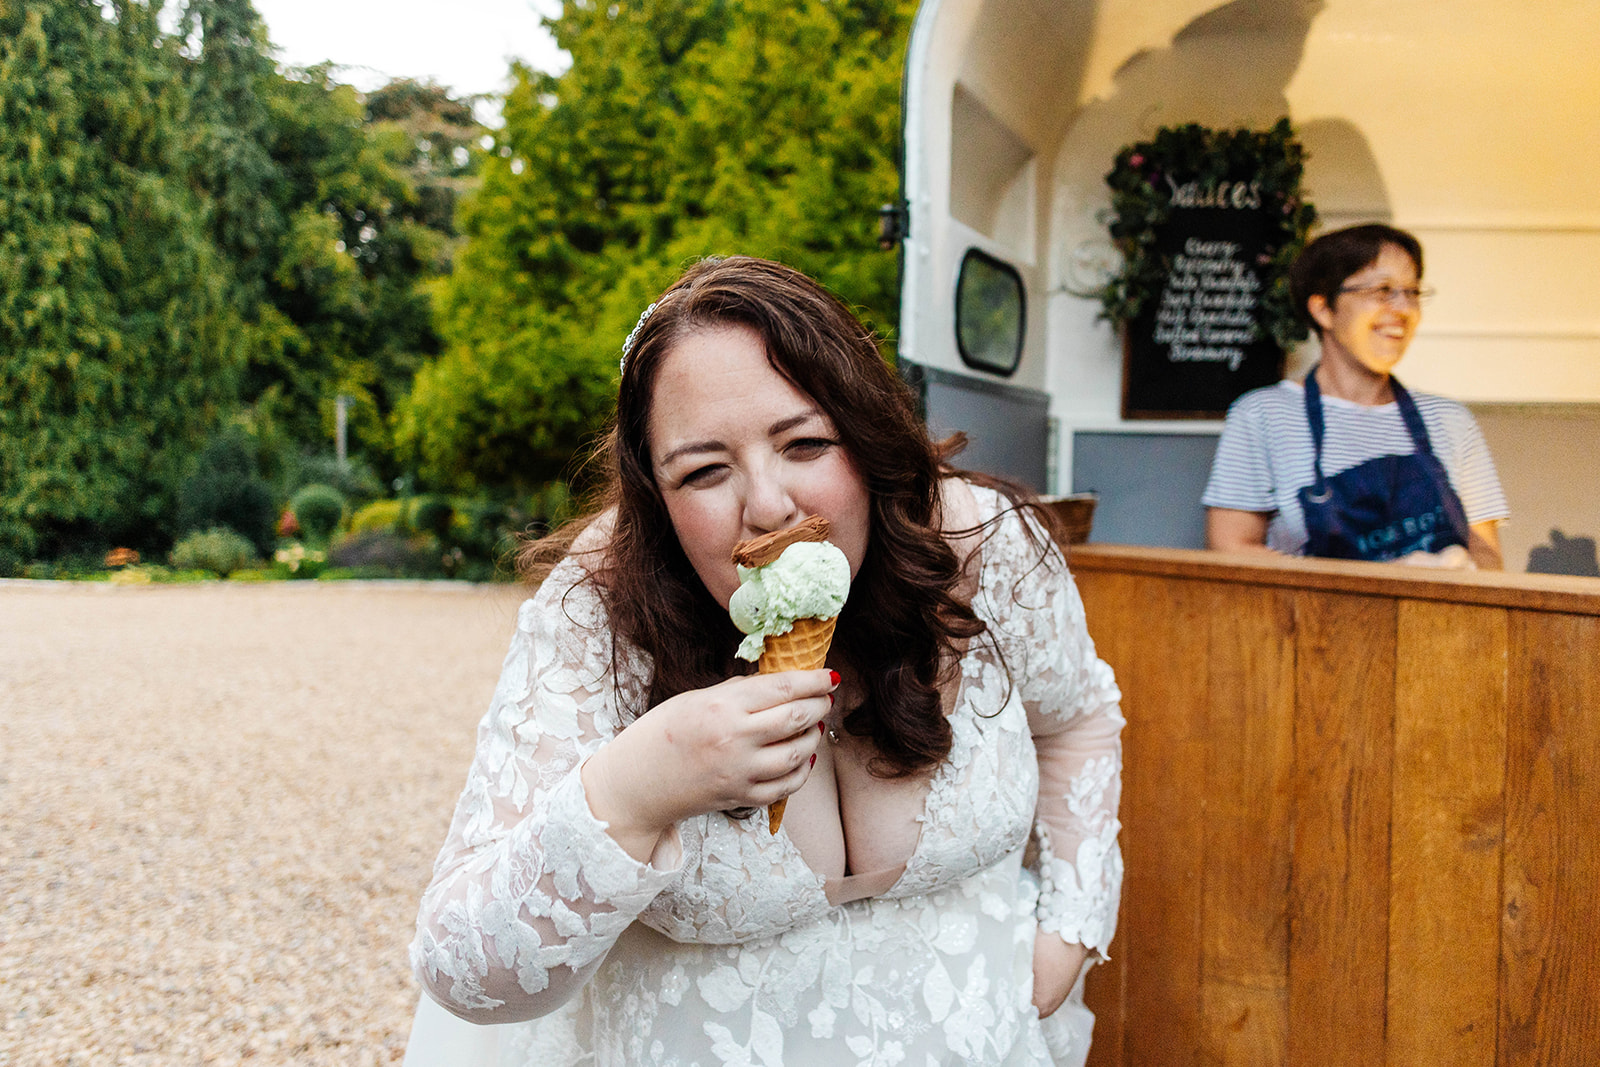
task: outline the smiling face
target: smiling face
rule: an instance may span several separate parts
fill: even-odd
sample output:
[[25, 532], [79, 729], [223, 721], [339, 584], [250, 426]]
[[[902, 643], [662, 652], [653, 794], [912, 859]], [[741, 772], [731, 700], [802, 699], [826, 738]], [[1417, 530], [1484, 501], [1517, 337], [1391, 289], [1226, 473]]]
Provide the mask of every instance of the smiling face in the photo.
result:
[[761, 336], [747, 327], [729, 325], [696, 330], [677, 341], [663, 358], [655, 379], [647, 437], [654, 477], [684, 552], [710, 594], [725, 608], [739, 581], [730, 556], [737, 541], [790, 526], [809, 515], [819, 515], [833, 524], [830, 540], [844, 552], [855, 577], [865, 556], [870, 518], [868, 492], [832, 421], [811, 399], [778, 374], [768, 362]]
[[[1308, 311], [1319, 328], [1324, 361], [1334, 361], [1374, 376], [1387, 378], [1404, 354], [1420, 321], [1420, 308], [1415, 302], [1389, 301], [1374, 293], [1340, 292], [1331, 303], [1321, 295], [1312, 295], [1307, 302]], [[1376, 259], [1346, 279], [1341, 289], [1358, 290], [1387, 286], [1394, 290], [1418, 288], [1419, 280], [1417, 265], [1401, 247], [1385, 243]]]

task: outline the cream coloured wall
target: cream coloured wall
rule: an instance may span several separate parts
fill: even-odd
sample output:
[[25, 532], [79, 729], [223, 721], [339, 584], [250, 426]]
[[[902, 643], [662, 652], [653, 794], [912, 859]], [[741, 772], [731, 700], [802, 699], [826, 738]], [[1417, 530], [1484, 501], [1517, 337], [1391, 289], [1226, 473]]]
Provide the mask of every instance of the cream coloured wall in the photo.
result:
[[1600, 95], [1600, 9], [1591, 1], [1534, 4], [1463, 0], [1448, 4], [1333, 0], [1314, 20], [1303, 59], [1286, 92], [1292, 118], [1312, 128], [1332, 120], [1356, 128], [1369, 146], [1383, 183], [1380, 197], [1341, 185], [1334, 160], [1319, 160], [1314, 137], [1311, 188], [1330, 225], [1379, 216], [1414, 231], [1425, 242], [1429, 280], [1440, 291], [1403, 366], [1404, 377], [1418, 386], [1475, 401], [1600, 401]]

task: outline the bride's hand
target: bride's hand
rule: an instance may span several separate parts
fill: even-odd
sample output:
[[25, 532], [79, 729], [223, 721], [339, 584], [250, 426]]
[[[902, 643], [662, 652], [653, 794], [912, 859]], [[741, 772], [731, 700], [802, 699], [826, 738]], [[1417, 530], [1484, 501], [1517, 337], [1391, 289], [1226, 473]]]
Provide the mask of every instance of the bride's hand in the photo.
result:
[[1083, 945], [1064, 941], [1058, 933], [1040, 929], [1036, 931], [1033, 971], [1034, 982], [1033, 1003], [1042, 1019], [1055, 1012], [1070, 993], [1084, 965], [1088, 952]]
[[660, 838], [680, 820], [708, 812], [743, 807], [764, 807], [797, 791], [807, 778], [820, 736], [817, 726], [828, 712], [837, 683], [831, 671], [815, 670], [740, 677], [670, 698], [631, 724], [585, 762], [581, 775], [591, 810], [623, 848], [642, 862], [648, 862]]

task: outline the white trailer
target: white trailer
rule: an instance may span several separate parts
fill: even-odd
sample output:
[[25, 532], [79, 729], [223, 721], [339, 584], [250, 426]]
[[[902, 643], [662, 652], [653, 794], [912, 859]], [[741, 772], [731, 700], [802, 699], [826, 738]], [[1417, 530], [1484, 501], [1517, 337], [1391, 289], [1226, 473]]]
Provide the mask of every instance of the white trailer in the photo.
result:
[[[1110, 194], [1103, 180], [1118, 149], [1178, 123], [1264, 129], [1287, 115], [1309, 153], [1305, 184], [1326, 228], [1373, 219], [1415, 231], [1425, 245], [1428, 282], [1439, 290], [1400, 372], [1407, 384], [1469, 402], [1488, 436], [1516, 515], [1503, 532], [1508, 569], [1518, 570], [1552, 527], [1593, 536], [1600, 530], [1600, 7], [1590, 0], [923, 0], [910, 35], [904, 90], [904, 212], [900, 356], [910, 375], [924, 381], [931, 425], [969, 432], [973, 464], [1013, 473], [1049, 492], [1098, 491], [1095, 540], [1198, 546], [1204, 519], [1198, 500], [1221, 421], [1142, 421], [1121, 417], [1122, 346], [1090, 293], [1119, 261], [1105, 226]], [[1002, 299], [1015, 284], [1022, 328], [1016, 359], [970, 320], [958, 340], [958, 293], [983, 285]], [[1289, 356], [1291, 375], [1315, 359], [1314, 341]]]

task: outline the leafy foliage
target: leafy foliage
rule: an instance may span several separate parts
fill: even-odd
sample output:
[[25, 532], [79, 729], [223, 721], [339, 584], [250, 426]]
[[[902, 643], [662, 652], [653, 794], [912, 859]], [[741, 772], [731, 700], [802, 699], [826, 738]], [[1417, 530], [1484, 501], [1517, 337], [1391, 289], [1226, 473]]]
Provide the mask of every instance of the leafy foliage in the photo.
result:
[[441, 350], [426, 284], [446, 270], [456, 236], [449, 216], [456, 196], [471, 186], [480, 153], [469, 106], [437, 86], [402, 83], [365, 97], [331, 80], [327, 68], [279, 73], [250, 0], [184, 0], [173, 34], [162, 30], [157, 0], [33, 0], [0, 3], [0, 560], [99, 552], [112, 543], [163, 548], [196, 517], [179, 506], [178, 490], [204, 444], [224, 424], [244, 427], [272, 480], [288, 484], [300, 455], [323, 452], [331, 439], [336, 395], [352, 395], [353, 446], [391, 478], [389, 419], [421, 363]]
[[844, 5], [811, 0], [657, 0], [612, 4], [568, 0], [550, 27], [573, 64], [559, 77], [520, 68], [504, 110], [506, 128], [482, 169], [482, 186], [460, 214], [466, 245], [439, 291], [438, 312], [446, 353], [419, 372], [414, 390], [397, 414], [396, 445], [434, 482], [464, 490], [485, 486], [524, 494], [572, 473], [573, 459], [612, 404], [619, 347], [640, 311], [689, 261], [710, 254], [747, 253], [780, 259], [821, 279], [881, 326], [894, 322], [897, 296], [894, 259], [875, 249], [875, 207], [894, 196], [900, 71], [912, 0], [872, 0]]
[[448, 541], [455, 516], [454, 508], [448, 499], [440, 496], [427, 496], [418, 500], [413, 507], [411, 523], [416, 530], [432, 534], [443, 544]]
[[331, 486], [313, 483], [304, 487], [295, 494], [290, 503], [290, 508], [308, 538], [317, 542], [325, 542], [334, 532], [343, 520], [346, 509], [346, 502], [343, 494]]
[[1157, 252], [1158, 232], [1171, 214], [1171, 186], [1197, 181], [1201, 189], [1215, 188], [1220, 181], [1258, 182], [1262, 206], [1278, 220], [1274, 254], [1261, 273], [1272, 281], [1262, 293], [1259, 305], [1263, 323], [1280, 346], [1286, 349], [1307, 335], [1295, 312], [1287, 281], [1288, 267], [1304, 247], [1318, 215], [1301, 190], [1305, 154], [1288, 119], [1282, 119], [1269, 131], [1220, 131], [1193, 124], [1161, 128], [1152, 140], [1128, 145], [1119, 152], [1106, 180], [1112, 191], [1110, 234], [1124, 261], [1120, 272], [1100, 290], [1103, 317], [1118, 325], [1134, 320], [1150, 302], [1158, 299], [1172, 266]]
[[224, 526], [242, 535], [265, 555], [275, 544], [275, 509], [272, 491], [260, 475], [253, 445], [240, 429], [229, 428], [213, 439], [200, 454], [195, 471], [182, 483], [178, 498], [177, 527], [185, 532]]
[[172, 566], [181, 570], [206, 570], [225, 577], [236, 571], [244, 569], [256, 561], [255, 548], [250, 541], [227, 527], [214, 527], [208, 530], [195, 532], [180, 540], [169, 555]]
[[333, 454], [301, 455], [291, 464], [283, 486], [291, 492], [307, 485], [320, 483], [333, 486], [355, 505], [382, 497], [385, 489], [370, 465], [358, 458], [348, 458], [341, 464]]
[[376, 530], [388, 530], [403, 532], [407, 527], [405, 502], [397, 499], [384, 499], [374, 501], [356, 510], [350, 518], [349, 530], [352, 534]]

